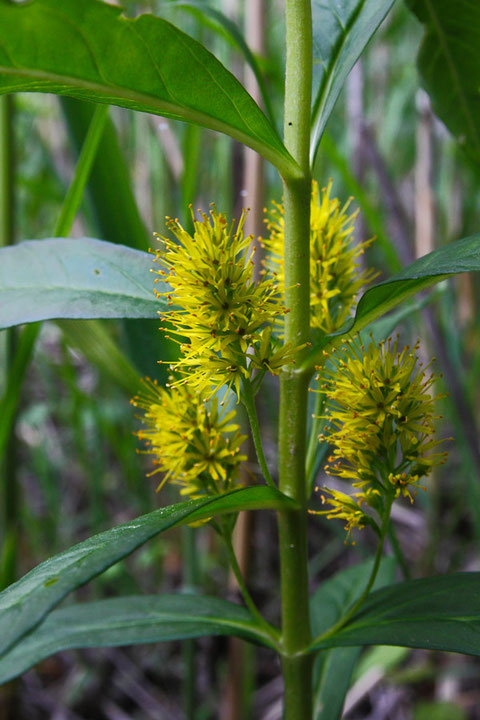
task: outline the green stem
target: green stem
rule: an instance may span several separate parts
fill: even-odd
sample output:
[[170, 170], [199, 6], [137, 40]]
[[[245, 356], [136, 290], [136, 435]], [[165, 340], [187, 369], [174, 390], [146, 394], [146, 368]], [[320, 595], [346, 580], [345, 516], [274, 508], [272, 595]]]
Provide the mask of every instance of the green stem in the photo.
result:
[[258, 461], [267, 485], [276, 489], [276, 486], [270, 474], [264, 453], [262, 444], [260, 431], [254, 396], [251, 384], [245, 381], [242, 388], [241, 399], [247, 412]]
[[239, 588], [245, 603], [252, 615], [263, 629], [274, 642], [277, 646], [279, 639], [279, 631], [264, 618], [258, 609], [250, 594], [246, 585], [234, 551], [231, 533], [231, 528], [222, 523], [221, 532], [222, 538], [225, 544], [229, 560], [230, 565], [234, 574]]
[[[94, 217], [94, 227], [99, 234], [95, 236], [105, 240], [130, 246], [147, 252], [152, 243], [138, 210], [131, 184], [130, 171], [122, 151], [117, 131], [112, 119], [108, 116], [97, 150], [88, 181], [88, 189]], [[96, 108], [93, 103], [62, 96], [60, 100], [70, 139], [76, 154], [79, 157], [85, 142]]]
[[[304, 654], [311, 641], [307, 559], [307, 498], [305, 478], [306, 427], [309, 374], [290, 369], [283, 372], [280, 383], [279, 449], [279, 486], [281, 491], [296, 500], [300, 507], [299, 511], [278, 512], [282, 615], [282, 631], [285, 720], [308, 720], [312, 715], [312, 657]], [[285, 303], [289, 311], [285, 318], [285, 342], [297, 346], [307, 342], [309, 338], [309, 259], [311, 178], [309, 160], [312, 69], [312, 25], [310, 0], [286, 0], [286, 74], [284, 135], [287, 148], [302, 170], [302, 176], [294, 181], [284, 177], [284, 210], [285, 232], [284, 261], [285, 283]], [[304, 353], [299, 353], [298, 366], [301, 366]]]
[[323, 634], [314, 639], [313, 645], [317, 645], [320, 642], [336, 634], [345, 625], [361, 606], [364, 602], [369, 594], [375, 582], [382, 558], [385, 540], [389, 528], [391, 507], [393, 503], [394, 497], [390, 496], [387, 500], [380, 530], [380, 535], [372, 568], [368, 581], [362, 593], [342, 618]]
[[[184, 675], [184, 680], [182, 686], [182, 691], [183, 705], [185, 716], [185, 720], [194, 720], [196, 713], [196, 679], [197, 675], [196, 660], [196, 649], [194, 640], [185, 640], [182, 644], [182, 652]], [[185, 525], [181, 530], [182, 532], [182, 553], [184, 560], [184, 565], [183, 590], [188, 593], [195, 592], [198, 586], [198, 570], [196, 540], [196, 534], [194, 529]]]
[[[0, 588], [7, 586], [16, 580], [16, 572], [18, 541], [18, 518], [20, 502], [20, 490], [16, 469], [16, 438], [13, 429], [14, 417], [12, 423], [5, 435], [5, 443], [0, 452], [0, 484], [2, 503], [1, 514], [2, 542], [0, 562]], [[8, 246], [13, 244], [15, 240], [14, 217], [15, 211], [14, 158], [14, 97], [7, 95], [0, 98], [0, 246]], [[11, 370], [15, 355], [17, 336], [16, 328], [9, 328], [2, 333], [4, 362], [4, 379], [6, 380]]]
[[20, 335], [17, 342], [15, 356], [9, 369], [5, 390], [3, 394], [0, 398], [0, 415], [1, 419], [0, 428], [0, 457], [5, 451], [14, 421], [20, 399], [21, 389], [25, 373], [30, 359], [33, 352], [33, 345], [38, 334], [40, 327], [40, 323], [35, 323], [27, 326]]
[[388, 534], [392, 547], [394, 554], [401, 569], [405, 580], [411, 579], [411, 573], [396, 534], [392, 521], [390, 520], [388, 528]]
[[13, 115], [14, 109], [12, 96], [7, 95], [0, 97], [0, 246], [5, 246], [13, 244], [14, 240], [14, 188], [13, 151]]
[[68, 235], [80, 205], [92, 166], [108, 115], [109, 105], [97, 105], [78, 161], [76, 167], [74, 177], [69, 187], [56, 224], [55, 231], [55, 237], [60, 237]]

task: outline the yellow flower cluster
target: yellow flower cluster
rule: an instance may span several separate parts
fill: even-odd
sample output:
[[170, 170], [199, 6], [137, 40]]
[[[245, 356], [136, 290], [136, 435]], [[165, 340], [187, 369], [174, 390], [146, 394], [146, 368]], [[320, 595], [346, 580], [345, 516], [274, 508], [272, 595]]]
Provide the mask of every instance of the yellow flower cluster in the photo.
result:
[[146, 442], [146, 452], [153, 455], [156, 467], [152, 474], [161, 472], [163, 477], [158, 490], [168, 481], [181, 487], [180, 494], [196, 498], [224, 493], [239, 486], [238, 478], [239, 464], [247, 458], [240, 453], [240, 448], [246, 437], [240, 434], [238, 424], [234, 423], [235, 411], [228, 412], [220, 408], [216, 397], [208, 401], [204, 394], [191, 389], [187, 384], [167, 389], [150, 380], [145, 380], [145, 392], [132, 401], [135, 406], [144, 410], [143, 422], [146, 427], [138, 432], [138, 437]]
[[[310, 321], [312, 328], [317, 328], [326, 333], [333, 333], [342, 326], [348, 317], [357, 294], [362, 287], [373, 279], [376, 274], [371, 270], [362, 271], [357, 261], [367, 247], [372, 243], [373, 239], [356, 245], [351, 244], [357, 212], [347, 215], [350, 199], [342, 207], [338, 199], [330, 197], [332, 180], [320, 195], [318, 183], [313, 180], [311, 201], [310, 253]], [[283, 258], [284, 230], [284, 207], [275, 203], [267, 223], [270, 237], [262, 241], [268, 252], [267, 263], [274, 267], [279, 284], [284, 283]]]
[[242, 379], [248, 379], [253, 369], [277, 373], [284, 364], [293, 360], [293, 352], [287, 347], [282, 348], [272, 335], [272, 328], [276, 318], [287, 311], [280, 302], [278, 284], [266, 278], [256, 281], [253, 276], [253, 257], [255, 249], [248, 253], [252, 237], [245, 237], [242, 230], [245, 218], [245, 211], [236, 227], [213, 207], [209, 217], [202, 213], [200, 221], [193, 217], [194, 231], [192, 236], [175, 220], [168, 220], [168, 226], [176, 240], [162, 237], [165, 249], [157, 250], [156, 261], [161, 268], [156, 273], [171, 286], [169, 293], [158, 293], [159, 297], [165, 294], [172, 309], [162, 314], [162, 319], [167, 322], [169, 331], [179, 338], [182, 356], [172, 367], [183, 375], [179, 382], [185, 382], [203, 392], [227, 385], [240, 396]]
[[382, 515], [387, 502], [404, 495], [412, 501], [422, 478], [428, 476], [436, 465], [445, 462], [447, 452], [434, 452], [441, 441], [434, 440], [434, 426], [435, 422], [434, 399], [429, 392], [436, 377], [419, 363], [415, 354], [419, 347], [398, 349], [398, 337], [378, 344], [372, 340], [367, 349], [356, 340], [351, 340], [339, 355], [331, 354], [331, 368], [323, 372], [328, 381], [323, 390], [328, 398], [327, 425], [321, 438], [334, 446], [325, 472], [349, 480], [357, 491], [351, 496], [327, 488], [330, 498], [322, 500], [331, 504], [332, 509], [324, 512], [329, 517], [341, 517], [346, 520], [346, 530], [372, 523], [372, 519], [362, 509], [367, 505]]

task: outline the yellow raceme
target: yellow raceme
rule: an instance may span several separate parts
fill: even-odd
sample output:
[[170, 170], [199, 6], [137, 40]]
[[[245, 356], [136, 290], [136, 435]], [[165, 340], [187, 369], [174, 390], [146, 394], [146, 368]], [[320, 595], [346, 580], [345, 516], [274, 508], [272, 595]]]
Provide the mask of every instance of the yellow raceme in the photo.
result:
[[239, 432], [239, 426], [235, 421], [236, 411], [227, 411], [220, 407], [217, 398], [206, 399], [205, 395], [185, 384], [167, 389], [150, 380], [144, 380], [144, 392], [132, 401], [134, 405], [144, 411], [142, 419], [144, 428], [138, 432], [138, 437], [145, 442], [146, 452], [154, 456], [155, 469], [152, 474], [159, 472], [163, 476], [158, 490], [168, 481], [180, 487], [180, 493], [195, 498], [224, 493], [239, 486], [239, 465], [247, 458], [239, 451], [246, 437]]
[[[332, 333], [339, 329], [347, 319], [357, 296], [362, 287], [371, 281], [376, 275], [372, 270], [361, 270], [357, 261], [374, 239], [354, 245], [353, 240], [354, 224], [358, 213], [347, 214], [350, 200], [342, 206], [337, 198], [331, 198], [332, 180], [320, 194], [318, 183], [313, 180], [311, 201], [310, 250], [310, 323], [312, 328], [317, 328], [326, 333]], [[284, 237], [284, 207], [275, 203], [268, 215], [267, 224], [270, 235], [262, 241], [267, 251], [266, 265], [272, 268], [280, 286], [284, 285], [283, 255]]]
[[171, 309], [161, 315], [170, 333], [180, 340], [182, 356], [172, 367], [183, 376], [178, 382], [187, 382], [199, 390], [213, 392], [220, 386], [233, 387], [239, 397], [242, 380], [250, 377], [252, 369], [262, 363], [263, 368], [275, 373], [286, 363], [294, 359], [288, 350], [280, 353], [271, 329], [277, 317], [287, 312], [280, 300], [280, 292], [276, 280], [266, 278], [256, 281], [253, 275], [253, 257], [255, 249], [248, 253], [253, 237], [243, 236], [244, 211], [236, 227], [213, 208], [208, 216], [202, 213], [200, 220], [193, 218], [194, 230], [192, 236], [174, 219], [167, 223], [175, 239], [161, 238], [165, 247], [156, 252], [157, 274], [170, 285], [171, 290], [159, 295], [166, 296]]
[[422, 479], [429, 475], [435, 466], [445, 462], [447, 452], [435, 452], [443, 441], [435, 440], [435, 401], [430, 391], [436, 379], [417, 359], [418, 344], [412, 348], [398, 349], [398, 337], [394, 342], [391, 338], [378, 344], [372, 340], [366, 349], [358, 340], [350, 340], [341, 352], [330, 354], [331, 366], [321, 374], [325, 382], [322, 391], [327, 397], [326, 427], [320, 439], [332, 444], [332, 451], [325, 469], [328, 474], [348, 480], [356, 491], [351, 497], [328, 489], [331, 497], [327, 501], [333, 510], [322, 511], [330, 517], [341, 517], [347, 521], [346, 530], [364, 526], [372, 521], [363, 509], [369, 506], [381, 516], [387, 501], [403, 496], [408, 497], [412, 502]]

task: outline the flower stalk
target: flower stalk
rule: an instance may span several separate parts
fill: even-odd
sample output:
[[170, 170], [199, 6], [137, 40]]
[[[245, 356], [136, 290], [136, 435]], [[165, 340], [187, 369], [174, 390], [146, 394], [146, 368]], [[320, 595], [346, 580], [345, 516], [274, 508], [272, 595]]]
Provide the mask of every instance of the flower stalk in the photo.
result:
[[277, 488], [271, 476], [266, 460], [263, 449], [257, 412], [256, 409], [254, 393], [250, 382], [244, 382], [241, 395], [242, 401], [247, 412], [250, 427], [258, 461], [266, 483], [273, 488]]
[[241, 570], [237, 560], [232, 540], [232, 529], [227, 523], [223, 522], [220, 526], [220, 531], [227, 553], [231, 569], [235, 576], [237, 583], [245, 604], [259, 625], [274, 644], [278, 644], [278, 630], [266, 620], [259, 611], [247, 587]]
[[391, 509], [394, 499], [393, 495], [387, 499], [382, 520], [376, 552], [371, 571], [365, 587], [361, 594], [342, 618], [323, 634], [315, 638], [313, 642], [314, 646], [332, 636], [336, 634], [353, 616], [365, 601], [374, 585], [381, 563], [385, 541], [389, 526]]

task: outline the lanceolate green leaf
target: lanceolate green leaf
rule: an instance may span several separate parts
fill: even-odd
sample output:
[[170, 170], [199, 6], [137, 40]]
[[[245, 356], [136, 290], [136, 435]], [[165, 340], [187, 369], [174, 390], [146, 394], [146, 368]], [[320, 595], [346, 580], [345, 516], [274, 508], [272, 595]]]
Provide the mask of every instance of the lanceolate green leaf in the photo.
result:
[[51, 609], [57, 605], [69, 592], [82, 585], [134, 551], [148, 540], [174, 526], [199, 520], [215, 515], [235, 512], [247, 509], [277, 509], [296, 506], [293, 501], [273, 489], [263, 486], [236, 490], [218, 497], [181, 503], [160, 509], [95, 536], [45, 561], [0, 594], [0, 655], [25, 634], [39, 623]]
[[42, 320], [65, 318], [75, 319], [112, 318], [155, 318], [164, 303], [155, 297], [153, 290], [152, 255], [120, 245], [89, 238], [73, 239], [54, 238], [40, 241], [26, 241], [12, 247], [0, 248], [0, 328]]
[[97, 0], [33, 0], [23, 4], [0, 2], [0, 92], [33, 91], [49, 92], [117, 105], [191, 122], [226, 133], [256, 150], [273, 163], [285, 177], [295, 176], [299, 171], [276, 132], [254, 101], [230, 72], [208, 51], [199, 43], [168, 22], [150, 15], [142, 15], [135, 19], [127, 19], [121, 15], [121, 9]]
[[355, 332], [362, 329], [373, 320], [382, 315], [406, 299], [431, 286], [450, 275], [472, 271], [480, 271], [480, 234], [447, 245], [420, 258], [406, 268], [385, 281], [366, 291], [360, 300], [357, 308], [355, 318], [348, 332]]
[[313, 163], [324, 128], [346, 78], [365, 47], [392, 6], [395, 0], [350, 0], [346, 3], [335, 0], [312, 0], [312, 10], [314, 51], [314, 76], [315, 86], [312, 119], [311, 158]]
[[0, 659], [0, 684], [20, 675], [42, 659], [63, 649], [120, 646], [199, 637], [207, 635], [234, 635], [262, 644], [271, 645], [271, 640], [255, 622], [247, 609], [220, 599], [187, 594], [123, 597], [67, 607], [52, 612], [42, 624], [22, 639]]
[[[361, 651], [361, 647], [341, 647], [320, 653], [314, 662], [314, 720], [339, 720], [342, 714], [345, 697], [350, 685], [351, 676]], [[311, 609], [312, 631], [315, 635], [322, 633], [339, 620], [347, 611], [365, 587], [372, 568], [372, 560], [341, 571], [321, 586], [311, 598]], [[374, 587], [376, 589], [393, 582], [396, 564], [392, 558], [384, 558], [377, 575]]]
[[424, 85], [431, 97], [434, 110], [461, 143], [465, 150], [480, 163], [480, 3], [476, 0], [407, 0], [407, 4], [416, 15], [425, 27], [425, 33], [418, 57], [418, 67]]
[[356, 645], [391, 645], [457, 652], [480, 656], [480, 573], [459, 573], [409, 581], [387, 587], [371, 594], [361, 609], [332, 637], [314, 641], [314, 648]]
[[359, 301], [354, 318], [350, 321], [336, 334], [327, 336], [319, 347], [314, 348], [307, 362], [311, 365], [322, 358], [322, 351], [329, 345], [341, 343], [345, 334], [351, 335], [363, 329], [372, 322], [417, 293], [430, 287], [451, 275], [471, 271], [480, 271], [480, 235], [475, 235], [449, 244], [424, 256], [387, 280], [367, 290]]

